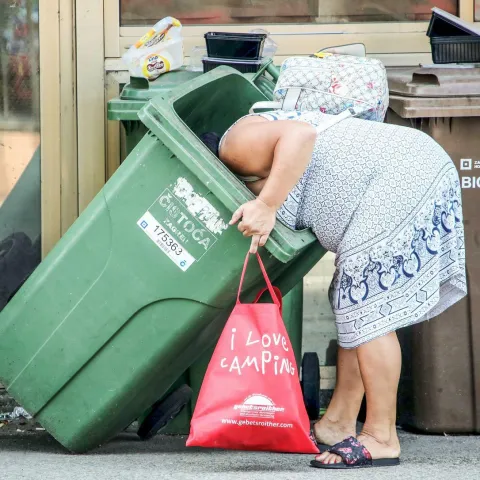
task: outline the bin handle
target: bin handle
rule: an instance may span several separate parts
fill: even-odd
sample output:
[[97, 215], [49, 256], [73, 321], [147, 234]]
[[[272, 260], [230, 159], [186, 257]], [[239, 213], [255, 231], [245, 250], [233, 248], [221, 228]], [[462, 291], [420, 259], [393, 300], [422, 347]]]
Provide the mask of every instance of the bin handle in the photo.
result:
[[252, 82], [254, 82], [266, 71], [270, 73], [270, 72], [268, 69], [269, 66], [273, 63], [273, 59], [271, 58], [269, 58], [263, 63], [257, 72], [253, 75]]
[[277, 82], [280, 74], [279, 69], [279, 68], [274, 65], [272, 59], [272, 62], [271, 62], [267, 65], [266, 70], [272, 77], [275, 82]]
[[440, 86], [440, 81], [438, 75], [437, 75], [433, 73], [426, 73], [417, 71], [413, 73], [412, 78], [412, 83], [416, 84], [429, 85]]
[[136, 89], [148, 90], [149, 88], [149, 84], [148, 80], [142, 77], [130, 77], [130, 85]]

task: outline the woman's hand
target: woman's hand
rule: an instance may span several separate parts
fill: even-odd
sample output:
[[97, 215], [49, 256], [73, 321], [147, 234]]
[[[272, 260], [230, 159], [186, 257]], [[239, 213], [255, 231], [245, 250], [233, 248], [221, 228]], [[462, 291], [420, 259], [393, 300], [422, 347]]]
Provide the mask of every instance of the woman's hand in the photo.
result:
[[269, 206], [258, 198], [243, 205], [233, 214], [230, 225], [234, 225], [241, 219], [237, 229], [247, 237], [253, 237], [250, 249], [250, 253], [257, 253], [259, 247], [263, 247], [266, 243], [270, 234], [274, 227], [276, 219], [276, 209]]

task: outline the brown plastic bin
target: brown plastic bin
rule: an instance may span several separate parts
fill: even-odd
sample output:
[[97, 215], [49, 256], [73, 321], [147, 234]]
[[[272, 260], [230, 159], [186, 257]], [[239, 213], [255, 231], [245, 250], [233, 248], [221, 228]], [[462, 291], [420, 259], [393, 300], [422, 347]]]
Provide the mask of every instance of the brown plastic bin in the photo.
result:
[[426, 432], [437, 433], [480, 433], [480, 68], [407, 68], [389, 70], [390, 106], [386, 122], [417, 128], [429, 134], [450, 154], [458, 169], [462, 184], [466, 250], [466, 258], [469, 293], [467, 297], [434, 320], [422, 323], [400, 332], [400, 338], [404, 351], [404, 365], [399, 395], [399, 421], [402, 425]]

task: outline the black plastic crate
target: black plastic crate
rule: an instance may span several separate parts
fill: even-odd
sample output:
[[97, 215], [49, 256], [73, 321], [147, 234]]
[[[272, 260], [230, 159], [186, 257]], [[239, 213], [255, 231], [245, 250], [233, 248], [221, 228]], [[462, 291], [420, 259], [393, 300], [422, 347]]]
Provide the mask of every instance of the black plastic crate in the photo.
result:
[[263, 52], [264, 43], [267, 36], [266, 34], [252, 33], [237, 33], [215, 32], [209, 32], [205, 34], [208, 56], [212, 58], [242, 59], [255, 60], [261, 59]]
[[436, 64], [461, 63], [480, 63], [480, 37], [476, 36], [447, 36], [443, 37], [431, 37], [430, 42], [431, 40], [433, 62]]
[[480, 29], [473, 24], [466, 22], [451, 14], [438, 8], [432, 8], [433, 11], [427, 34], [430, 38], [432, 49], [433, 62], [436, 64], [461, 63], [480, 63]]
[[257, 60], [234, 60], [224, 59], [210, 58], [206, 57], [202, 60], [204, 67], [204, 73], [208, 72], [222, 65], [229, 66], [236, 69], [242, 73], [256, 73], [260, 68], [263, 63], [263, 59]]
[[208, 72], [222, 65], [229, 66], [236, 69], [242, 73], [256, 73], [260, 68], [263, 63], [263, 60], [233, 60], [223, 59], [209, 58], [205, 57], [202, 61], [204, 66], [204, 73]]
[[438, 9], [433, 9], [432, 15], [427, 32], [427, 36], [432, 37], [437, 37], [470, 36], [474, 33], [469, 30], [468, 26], [463, 23], [460, 18], [451, 15]]

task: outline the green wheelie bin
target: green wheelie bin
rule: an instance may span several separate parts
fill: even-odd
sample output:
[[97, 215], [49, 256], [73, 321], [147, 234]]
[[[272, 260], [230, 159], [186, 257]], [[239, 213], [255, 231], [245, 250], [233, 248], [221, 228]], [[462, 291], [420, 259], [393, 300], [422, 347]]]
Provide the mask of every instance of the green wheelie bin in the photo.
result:
[[[108, 120], [121, 121], [125, 134], [126, 154], [128, 155], [143, 137], [147, 131], [147, 127], [138, 119], [138, 113], [145, 104], [158, 94], [169, 92], [177, 86], [185, 83], [201, 75], [199, 72], [192, 72], [183, 68], [161, 76], [152, 83], [143, 78], [131, 77], [129, 83], [123, 88], [119, 98], [115, 98], [108, 103]], [[213, 352], [213, 348], [204, 354], [200, 360], [190, 367], [168, 393], [166, 397], [186, 384], [193, 388], [193, 398], [161, 432], [168, 434], [188, 434], [191, 420], [200, 388], [210, 359]], [[300, 366], [301, 360], [303, 305], [303, 281], [300, 281], [284, 298], [283, 317], [296, 354], [297, 362]], [[172, 416], [168, 408], [171, 403], [170, 399], [165, 402], [160, 401], [143, 416], [139, 420], [140, 427], [139, 434], [145, 439], [149, 438]], [[244, 74], [268, 99], [272, 99], [275, 82], [278, 78], [278, 71], [270, 58], [264, 63], [259, 71], [254, 74]], [[182, 389], [178, 394], [180, 401], [187, 398]], [[308, 411], [318, 409], [317, 405], [307, 405]]]
[[[168, 391], [175, 381], [215, 343], [234, 303], [240, 273], [249, 242], [235, 227], [227, 228], [233, 210], [254, 196], [199, 140], [198, 135], [206, 131], [223, 132], [255, 102], [266, 98], [248, 79], [230, 68], [218, 68], [167, 93], [158, 95], [141, 110], [139, 117], [149, 130], [106, 185], [10, 302], [0, 316], [0, 379], [11, 395], [29, 411], [60, 443], [73, 452], [85, 452], [106, 441], [128, 426]], [[325, 253], [311, 231], [293, 231], [278, 222], [261, 256], [273, 281], [285, 293], [292, 289]], [[264, 284], [259, 270], [251, 268], [245, 282], [245, 299], [250, 298]]]

